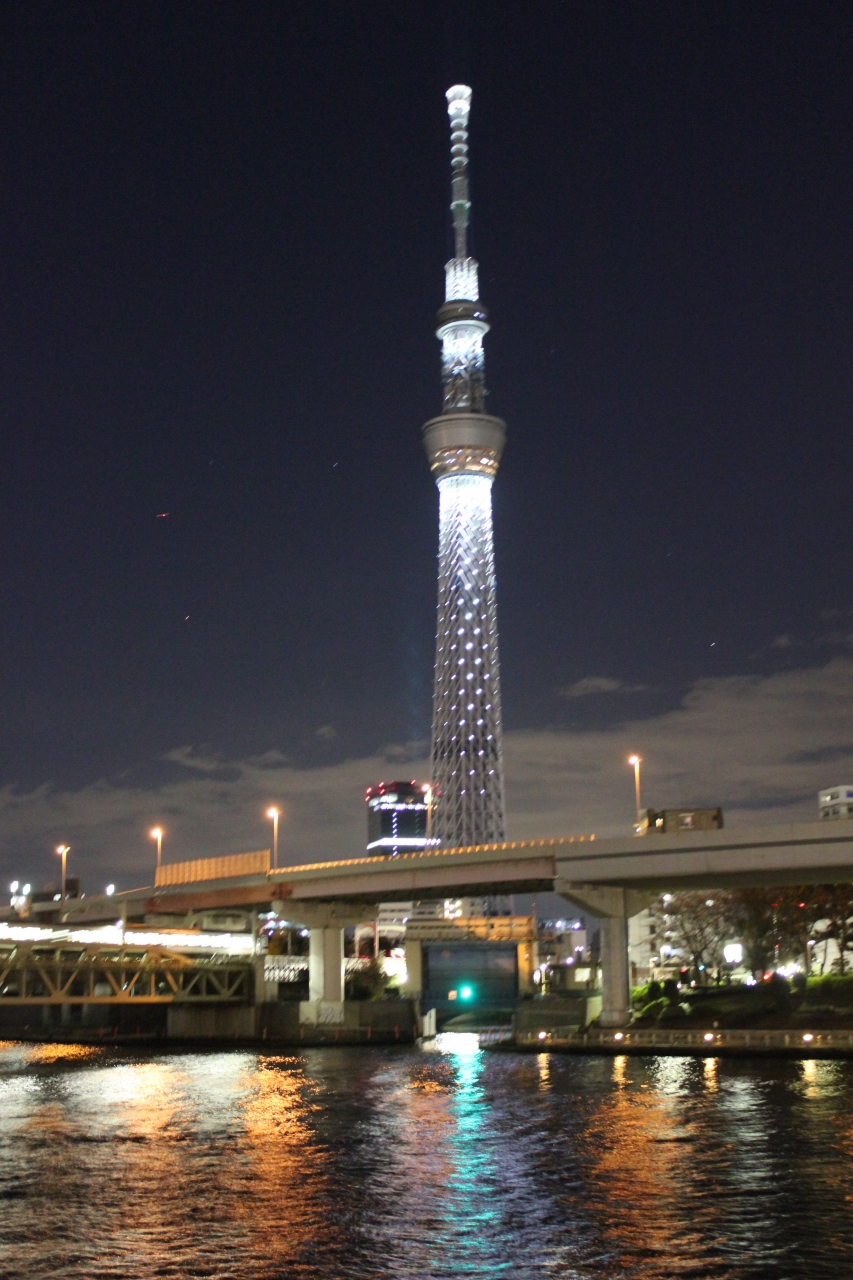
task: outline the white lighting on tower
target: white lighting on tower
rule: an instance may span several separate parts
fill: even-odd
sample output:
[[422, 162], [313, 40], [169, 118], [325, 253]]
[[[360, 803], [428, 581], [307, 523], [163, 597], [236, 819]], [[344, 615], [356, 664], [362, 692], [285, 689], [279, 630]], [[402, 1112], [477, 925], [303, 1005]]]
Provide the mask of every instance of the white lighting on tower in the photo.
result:
[[470, 210], [468, 183], [468, 125], [472, 90], [457, 84], [446, 93], [451, 129], [452, 218], [456, 253], [446, 267], [445, 302], [439, 312], [437, 334], [442, 344], [443, 412], [423, 427], [424, 444], [439, 491], [439, 572], [435, 685], [433, 712], [431, 833], [438, 844], [459, 846], [499, 841], [505, 838], [501, 722], [491, 492], [505, 440], [505, 423], [485, 412], [483, 339], [489, 328], [486, 310], [480, 305], [476, 261], [468, 255], [467, 234]]

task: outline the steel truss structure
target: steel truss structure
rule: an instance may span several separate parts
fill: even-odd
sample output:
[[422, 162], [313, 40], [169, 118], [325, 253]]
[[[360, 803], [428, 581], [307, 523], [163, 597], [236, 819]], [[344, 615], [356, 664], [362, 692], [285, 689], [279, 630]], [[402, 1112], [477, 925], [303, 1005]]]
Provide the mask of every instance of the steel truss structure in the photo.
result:
[[160, 947], [141, 948], [73, 943], [1, 942], [0, 947], [0, 1004], [93, 1004], [116, 1005], [134, 1004], [251, 1002], [253, 991], [253, 965], [250, 961], [211, 957], [190, 957], [169, 952]]
[[500, 692], [497, 625], [492, 540], [491, 480], [481, 476], [448, 476], [440, 482], [440, 531], [438, 625], [435, 683], [433, 750], [433, 784], [436, 794], [434, 832], [443, 844], [492, 843], [504, 839]]

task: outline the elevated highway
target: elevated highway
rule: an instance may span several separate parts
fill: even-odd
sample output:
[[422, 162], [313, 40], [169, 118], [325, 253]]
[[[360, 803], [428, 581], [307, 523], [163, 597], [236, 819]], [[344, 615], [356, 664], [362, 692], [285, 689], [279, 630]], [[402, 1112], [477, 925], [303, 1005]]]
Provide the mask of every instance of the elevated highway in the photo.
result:
[[573, 884], [612, 885], [635, 890], [650, 890], [657, 894], [670, 889], [711, 888], [802, 883], [816, 884], [853, 881], [853, 820], [815, 823], [758, 826], [595, 841], [593, 847], [559, 851], [555, 856], [557, 878], [567, 887]]
[[[486, 894], [555, 891], [601, 919], [604, 1025], [619, 1025], [628, 1018], [627, 919], [667, 890], [803, 883], [853, 882], [853, 820], [751, 827], [598, 840], [591, 836], [509, 842], [456, 849], [432, 849], [388, 857], [359, 857], [236, 875], [188, 880], [135, 890], [114, 900], [152, 915], [173, 916], [231, 908], [272, 909], [311, 930], [311, 996], [320, 1002], [341, 1000], [342, 927], [373, 917], [379, 901], [423, 900]], [[196, 875], [197, 864], [186, 864], [188, 876]], [[175, 866], [171, 880], [182, 880]]]
[[395, 857], [360, 857], [287, 867], [255, 875], [168, 885], [133, 891], [133, 898], [144, 897], [149, 911], [169, 911], [246, 905], [275, 899], [287, 904], [295, 920], [300, 909], [323, 903], [359, 903], [517, 892], [557, 891], [568, 896], [584, 887], [629, 889], [653, 896], [670, 889], [792, 883], [853, 882], [853, 821], [750, 827], [599, 840], [591, 836], [509, 842], [456, 849], [434, 849], [405, 853]]

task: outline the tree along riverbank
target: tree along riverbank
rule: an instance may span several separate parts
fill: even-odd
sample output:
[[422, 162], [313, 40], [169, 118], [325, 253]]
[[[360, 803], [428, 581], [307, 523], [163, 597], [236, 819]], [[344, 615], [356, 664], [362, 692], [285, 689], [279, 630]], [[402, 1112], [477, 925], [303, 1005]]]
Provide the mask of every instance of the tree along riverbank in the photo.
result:
[[634, 1019], [632, 1026], [638, 1030], [659, 1028], [676, 1031], [741, 1029], [799, 1031], [853, 1029], [853, 976], [832, 974], [805, 979], [801, 974], [789, 981], [776, 972], [750, 986], [735, 983], [693, 988], [680, 986], [672, 979], [662, 984], [652, 983], [636, 989], [633, 994]]

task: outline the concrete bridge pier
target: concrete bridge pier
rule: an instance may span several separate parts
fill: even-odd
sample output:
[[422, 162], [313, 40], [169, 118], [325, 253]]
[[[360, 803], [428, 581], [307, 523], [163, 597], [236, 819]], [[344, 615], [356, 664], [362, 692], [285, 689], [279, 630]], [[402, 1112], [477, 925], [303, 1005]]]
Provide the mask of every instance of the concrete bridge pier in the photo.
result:
[[560, 879], [559, 874], [555, 882], [555, 890], [582, 909], [598, 917], [600, 922], [600, 953], [602, 977], [602, 1005], [600, 1021], [602, 1027], [622, 1027], [631, 1020], [630, 970], [628, 948], [628, 919], [656, 901], [657, 893], [607, 886], [574, 884]]
[[630, 1021], [631, 1009], [628, 950], [627, 916], [621, 915], [600, 918], [600, 949], [602, 980], [602, 1005], [600, 1021], [602, 1027], [622, 1027]]
[[344, 997], [344, 939], [343, 930], [340, 926], [311, 928], [309, 940], [309, 1001], [342, 1002]]
[[420, 1000], [423, 993], [423, 949], [421, 941], [406, 938], [404, 945], [407, 979], [402, 993], [409, 999]]
[[273, 901], [273, 908], [280, 915], [309, 929], [309, 999], [300, 1003], [300, 1023], [314, 1025], [343, 1023], [344, 1017], [344, 929], [374, 918], [378, 915], [378, 905], [374, 903], [325, 903], [303, 905], [296, 901]]

